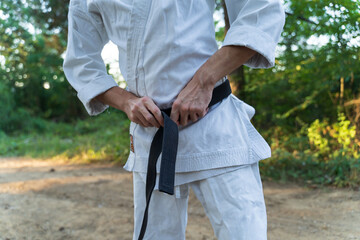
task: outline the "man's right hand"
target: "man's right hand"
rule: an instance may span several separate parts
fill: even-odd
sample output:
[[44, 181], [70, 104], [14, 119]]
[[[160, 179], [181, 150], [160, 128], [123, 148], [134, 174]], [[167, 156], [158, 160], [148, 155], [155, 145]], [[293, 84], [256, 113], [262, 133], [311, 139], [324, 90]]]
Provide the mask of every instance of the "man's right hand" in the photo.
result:
[[95, 97], [96, 100], [125, 112], [130, 120], [144, 127], [159, 127], [164, 125], [163, 120], [160, 109], [156, 105], [150, 97], [139, 97], [119, 87], [113, 87]]
[[163, 121], [163, 117], [160, 110], [155, 104], [151, 98], [146, 96], [140, 98], [135, 96], [130, 98], [129, 98], [127, 102], [127, 105], [124, 110], [130, 120], [134, 122], [139, 124], [144, 127], [155, 127], [159, 128], [159, 127], [164, 125]]

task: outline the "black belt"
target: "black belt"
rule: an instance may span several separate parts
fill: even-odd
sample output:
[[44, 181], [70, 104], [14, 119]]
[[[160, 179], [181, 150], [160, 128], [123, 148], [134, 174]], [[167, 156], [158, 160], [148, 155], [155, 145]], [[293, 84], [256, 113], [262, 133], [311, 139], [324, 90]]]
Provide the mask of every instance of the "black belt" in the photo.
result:
[[[161, 111], [164, 119], [164, 127], [160, 127], [156, 133], [152, 141], [149, 154], [146, 181], [146, 206], [140, 233], [138, 239], [142, 240], [144, 236], [146, 229], [148, 217], [148, 209], [152, 193], [156, 183], [156, 164], [160, 153], [162, 153], [159, 182], [159, 191], [172, 195], [174, 194], [174, 189], [175, 167], [178, 144], [178, 138], [179, 132], [177, 124], [170, 119], [171, 108], [169, 108]], [[208, 107], [210, 107], [219, 102], [231, 94], [231, 89], [229, 79], [224, 82], [213, 90], [212, 97]]]

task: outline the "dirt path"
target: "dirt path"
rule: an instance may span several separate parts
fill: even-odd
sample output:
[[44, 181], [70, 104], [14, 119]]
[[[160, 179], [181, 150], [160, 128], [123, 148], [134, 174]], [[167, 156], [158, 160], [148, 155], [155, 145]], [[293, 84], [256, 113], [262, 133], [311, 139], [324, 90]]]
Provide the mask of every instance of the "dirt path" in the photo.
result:
[[[0, 158], [0, 240], [16, 240], [20, 239], [53, 240], [61, 239], [70, 240], [90, 240], [131, 239], [133, 230], [132, 177], [120, 167], [108, 165], [67, 165], [59, 162], [55, 162], [16, 158]], [[340, 240], [360, 239], [360, 191], [321, 189], [314, 190], [307, 189], [291, 184], [279, 184], [264, 182], [264, 189], [268, 214], [268, 234], [270, 240], [314, 239], [320, 240], [342, 239]], [[187, 239], [199, 240], [214, 239], [210, 224], [205, 215], [200, 203], [191, 195], [189, 202], [189, 216], [187, 232]]]

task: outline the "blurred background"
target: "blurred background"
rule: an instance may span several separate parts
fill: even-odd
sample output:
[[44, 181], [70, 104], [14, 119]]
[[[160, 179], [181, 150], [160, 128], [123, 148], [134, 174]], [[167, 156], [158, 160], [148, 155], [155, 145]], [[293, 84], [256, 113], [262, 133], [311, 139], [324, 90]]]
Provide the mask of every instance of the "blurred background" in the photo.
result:
[[[270, 69], [250, 69], [242, 66], [230, 76], [234, 94], [256, 108], [256, 114], [253, 119], [253, 123], [271, 146], [273, 155], [270, 159], [261, 161], [261, 170], [263, 178], [285, 181], [294, 181], [312, 185], [359, 186], [360, 180], [360, 60], [360, 0], [324, 1], [285, 0], [286, 22], [278, 48], [276, 66]], [[124, 164], [129, 153], [128, 121], [125, 115], [116, 109], [110, 108], [98, 116], [90, 117], [78, 99], [75, 92], [65, 78], [62, 67], [64, 53], [66, 49], [68, 0], [0, 0], [0, 156], [22, 156], [47, 159], [64, 159], [70, 162], [113, 162]], [[121, 87], [126, 87], [118, 67], [116, 47], [110, 43], [104, 48], [103, 55], [108, 70], [118, 82]], [[223, 1], [217, 1], [214, 22], [217, 31], [216, 36], [220, 46], [229, 26]]]

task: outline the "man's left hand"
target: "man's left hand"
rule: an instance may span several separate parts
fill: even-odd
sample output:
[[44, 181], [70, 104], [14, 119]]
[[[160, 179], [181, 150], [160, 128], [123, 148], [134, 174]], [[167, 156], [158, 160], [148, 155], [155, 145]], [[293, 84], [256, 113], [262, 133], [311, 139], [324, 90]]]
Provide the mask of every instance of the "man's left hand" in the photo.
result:
[[214, 84], [212, 84], [212, 81], [206, 81], [203, 76], [199, 76], [202, 74], [195, 74], [194, 76], [185, 87], [179, 94], [174, 102], [172, 106], [171, 119], [179, 125], [186, 126], [190, 121], [195, 122], [206, 114], [208, 110], [208, 106], [211, 100]]
[[210, 57], [198, 70], [186, 86], [179, 94], [172, 107], [171, 119], [179, 125], [185, 126], [190, 121], [194, 122], [205, 115], [208, 110], [208, 105], [211, 100], [213, 88], [218, 80], [230, 73], [250, 59], [256, 52], [249, 48], [242, 46], [223, 46]]

